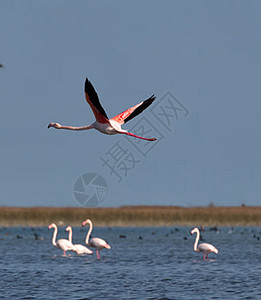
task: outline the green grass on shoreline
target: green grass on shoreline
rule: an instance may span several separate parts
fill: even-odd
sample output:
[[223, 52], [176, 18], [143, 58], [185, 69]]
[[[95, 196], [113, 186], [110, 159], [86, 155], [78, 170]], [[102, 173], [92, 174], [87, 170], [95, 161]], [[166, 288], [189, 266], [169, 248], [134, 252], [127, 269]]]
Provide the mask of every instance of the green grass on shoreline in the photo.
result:
[[125, 206], [117, 208], [70, 208], [42, 207], [21, 208], [19, 207], [0, 207], [0, 226], [47, 226], [51, 223], [54, 222], [61, 226], [69, 224], [73, 226], [81, 226], [81, 222], [87, 218], [91, 218], [96, 226], [117, 226], [121, 227], [144, 226], [201, 226], [261, 226], [261, 207], [193, 207], [189, 208], [169, 206]]

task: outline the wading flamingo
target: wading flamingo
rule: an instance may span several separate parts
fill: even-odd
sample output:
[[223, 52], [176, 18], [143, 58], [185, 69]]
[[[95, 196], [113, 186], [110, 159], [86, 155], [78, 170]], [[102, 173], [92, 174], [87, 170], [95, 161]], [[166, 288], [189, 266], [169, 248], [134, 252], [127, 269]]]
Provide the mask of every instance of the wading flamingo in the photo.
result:
[[53, 127], [57, 129], [77, 130], [77, 131], [81, 130], [96, 129], [102, 133], [110, 135], [119, 134], [124, 134], [148, 141], [155, 141], [157, 138], [145, 138], [134, 134], [122, 129], [121, 126], [122, 125], [141, 113], [144, 110], [157, 98], [153, 95], [146, 100], [132, 107], [110, 119], [108, 117], [106, 113], [101, 105], [97, 94], [93, 86], [90, 81], [86, 77], [85, 86], [85, 93], [86, 99], [92, 110], [97, 121], [89, 125], [79, 127], [67, 126], [63, 126], [58, 123], [51, 122], [48, 126], [48, 128]]
[[56, 224], [53, 223], [49, 225], [48, 229], [54, 228], [54, 231], [52, 241], [53, 246], [54, 246], [62, 250], [63, 250], [64, 255], [66, 256], [66, 251], [74, 251], [74, 247], [72, 243], [69, 241], [65, 239], [60, 239], [56, 241], [57, 234], [58, 230]]
[[216, 253], [217, 255], [218, 251], [213, 245], [206, 243], [201, 243], [198, 247], [199, 236], [200, 238], [200, 233], [198, 228], [193, 228], [195, 229], [191, 230], [191, 235], [195, 233], [197, 234], [196, 239], [194, 245], [194, 251], [197, 252], [203, 252], [203, 260], [208, 259], [208, 254], [212, 252]]
[[[74, 250], [72, 250], [78, 254], [78, 255], [81, 254], [92, 254], [93, 252], [93, 251], [84, 246], [80, 244], [73, 244], [74, 248]], [[69, 231], [69, 235], [68, 239], [72, 244], [72, 228], [71, 226], [67, 226], [66, 231]]]
[[100, 250], [104, 248], [109, 249], [111, 249], [110, 245], [104, 240], [100, 238], [91, 238], [89, 242], [89, 240], [91, 233], [93, 229], [93, 225], [91, 220], [89, 218], [82, 223], [83, 228], [87, 223], [90, 225], [88, 233], [87, 232], [85, 243], [90, 247], [96, 248], [96, 251], [97, 259], [101, 259], [101, 257]]

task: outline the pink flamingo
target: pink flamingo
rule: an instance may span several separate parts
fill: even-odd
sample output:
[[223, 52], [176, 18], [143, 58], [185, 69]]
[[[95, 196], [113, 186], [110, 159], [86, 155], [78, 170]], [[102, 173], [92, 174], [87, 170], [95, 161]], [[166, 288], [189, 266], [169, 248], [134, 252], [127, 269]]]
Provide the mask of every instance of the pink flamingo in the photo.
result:
[[91, 238], [90, 242], [89, 240], [90, 236], [93, 229], [93, 225], [91, 220], [89, 218], [82, 223], [83, 228], [87, 223], [91, 226], [90, 227], [88, 233], [87, 233], [85, 242], [89, 247], [93, 247], [97, 249], [96, 250], [97, 259], [101, 259], [100, 250], [104, 248], [109, 249], [111, 249], [110, 245], [104, 240], [100, 238]]
[[[74, 248], [74, 250], [72, 250], [78, 254], [78, 255], [81, 254], [92, 254], [93, 252], [93, 251], [84, 246], [80, 244], [73, 244]], [[69, 235], [68, 239], [72, 244], [72, 228], [71, 226], [67, 226], [66, 231], [69, 231]]]
[[63, 250], [64, 255], [66, 256], [66, 251], [74, 251], [74, 247], [72, 243], [68, 240], [64, 239], [60, 239], [56, 241], [57, 234], [58, 230], [56, 224], [53, 223], [49, 225], [48, 229], [54, 228], [54, 231], [52, 241], [53, 246], [54, 246], [62, 250]]
[[153, 95], [146, 100], [132, 107], [110, 119], [108, 117], [106, 113], [101, 105], [97, 94], [93, 86], [90, 81], [86, 77], [85, 86], [85, 93], [86, 99], [92, 110], [96, 119], [96, 121], [90, 125], [83, 126], [79, 127], [67, 126], [63, 126], [58, 123], [51, 122], [48, 126], [48, 128], [53, 127], [57, 129], [78, 130], [83, 130], [96, 129], [102, 133], [110, 135], [119, 134], [124, 134], [148, 141], [155, 141], [157, 138], [145, 138], [134, 134], [122, 129], [121, 126], [122, 125], [141, 113], [144, 110], [157, 98]]
[[203, 260], [208, 259], [208, 254], [212, 252], [216, 253], [217, 255], [218, 251], [213, 245], [206, 243], [201, 243], [198, 247], [199, 236], [200, 238], [200, 233], [198, 228], [193, 228], [195, 229], [191, 230], [191, 235], [195, 233], [197, 234], [196, 239], [194, 245], [194, 251], [197, 252], [203, 252]]

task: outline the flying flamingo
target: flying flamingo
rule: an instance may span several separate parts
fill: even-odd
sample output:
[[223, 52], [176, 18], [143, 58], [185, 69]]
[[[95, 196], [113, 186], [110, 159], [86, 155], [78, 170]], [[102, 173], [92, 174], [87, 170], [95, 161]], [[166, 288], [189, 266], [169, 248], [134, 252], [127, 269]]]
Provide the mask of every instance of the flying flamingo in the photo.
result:
[[203, 260], [208, 259], [208, 254], [212, 252], [216, 253], [217, 255], [218, 251], [213, 245], [206, 243], [201, 243], [198, 247], [199, 236], [200, 238], [200, 233], [198, 228], [193, 228], [195, 229], [191, 230], [191, 235], [195, 233], [197, 234], [196, 239], [194, 245], [194, 251], [197, 252], [203, 252]]
[[53, 223], [49, 225], [48, 229], [54, 228], [54, 231], [52, 241], [53, 246], [54, 246], [62, 250], [63, 250], [64, 255], [66, 256], [66, 251], [74, 251], [74, 247], [72, 243], [68, 240], [64, 239], [60, 239], [56, 241], [57, 234], [58, 230], [56, 224]]
[[89, 247], [93, 247], [97, 249], [96, 250], [97, 259], [101, 259], [100, 250], [104, 248], [111, 249], [110, 245], [104, 240], [100, 238], [91, 238], [90, 242], [89, 240], [90, 236], [93, 229], [93, 225], [91, 220], [89, 218], [82, 223], [83, 228], [87, 223], [88, 223], [90, 227], [88, 233], [87, 233], [85, 242]]
[[[74, 250], [72, 250], [78, 254], [78, 255], [81, 254], [92, 254], [93, 252], [93, 251], [84, 246], [80, 244], [73, 244], [74, 248]], [[67, 226], [66, 231], [69, 231], [69, 236], [68, 240], [72, 243], [72, 228], [71, 226]]]
[[93, 86], [90, 81], [86, 77], [85, 86], [85, 93], [86, 99], [92, 110], [97, 121], [89, 125], [79, 127], [67, 126], [63, 126], [58, 123], [51, 122], [48, 126], [48, 128], [53, 127], [57, 129], [78, 130], [76, 131], [83, 130], [96, 129], [102, 133], [110, 135], [119, 134], [124, 134], [148, 141], [155, 141], [157, 138], [145, 138], [134, 134], [122, 129], [121, 126], [122, 125], [141, 113], [144, 110], [157, 98], [153, 95], [146, 100], [132, 107], [110, 119], [108, 117], [106, 113], [101, 105], [97, 94]]

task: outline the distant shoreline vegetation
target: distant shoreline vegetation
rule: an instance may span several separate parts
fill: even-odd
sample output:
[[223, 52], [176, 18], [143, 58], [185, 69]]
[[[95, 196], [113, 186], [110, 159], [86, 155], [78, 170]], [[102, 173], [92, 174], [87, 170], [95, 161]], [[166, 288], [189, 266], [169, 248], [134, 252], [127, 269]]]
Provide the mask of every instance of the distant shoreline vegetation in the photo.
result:
[[261, 226], [261, 206], [253, 207], [244, 206], [238, 207], [189, 207], [191, 208], [168, 206], [126, 206], [115, 208], [78, 208], [70, 207], [66, 208], [48, 207], [32, 207], [28, 208], [16, 207], [0, 207], [0, 226], [46, 226], [53, 222], [57, 223], [58, 226], [72, 225], [73, 226], [81, 226], [81, 222], [87, 218], [91, 218], [96, 226], [142, 227], [145, 226], [206, 226]]

